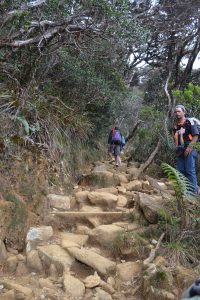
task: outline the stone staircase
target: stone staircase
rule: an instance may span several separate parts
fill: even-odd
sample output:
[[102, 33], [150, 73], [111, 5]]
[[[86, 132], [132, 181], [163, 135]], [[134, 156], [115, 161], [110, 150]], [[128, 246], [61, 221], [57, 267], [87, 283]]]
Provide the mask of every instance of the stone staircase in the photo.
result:
[[58, 195], [52, 194], [48, 195], [49, 210], [47, 214], [45, 223], [38, 227], [30, 228], [27, 234], [25, 251], [22, 255], [13, 249], [6, 249], [4, 243], [0, 243], [0, 258], [3, 263], [3, 273], [0, 279], [0, 300], [18, 300], [23, 299], [40, 300], [44, 299], [51, 300], [119, 300], [178, 299], [178, 293], [171, 283], [158, 293], [158, 291], [150, 290], [143, 277], [144, 266], [149, 276], [155, 273], [155, 268], [166, 268], [167, 261], [159, 259], [152, 272], [152, 263], [144, 265], [144, 261], [156, 246], [158, 241], [150, 241], [141, 237], [138, 239], [139, 234], [146, 231], [153, 224], [157, 223], [159, 210], [173, 194], [167, 183], [150, 178], [143, 180], [135, 180], [138, 168], [137, 164], [123, 164], [117, 171], [111, 163], [96, 163], [92, 171], [83, 176], [71, 195]]

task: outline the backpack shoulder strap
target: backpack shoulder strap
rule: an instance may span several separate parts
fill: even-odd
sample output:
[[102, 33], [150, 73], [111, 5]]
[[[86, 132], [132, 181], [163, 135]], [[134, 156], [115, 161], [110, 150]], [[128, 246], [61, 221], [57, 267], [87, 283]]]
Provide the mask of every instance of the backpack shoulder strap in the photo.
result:
[[194, 125], [195, 123], [194, 118], [186, 118], [186, 124]]

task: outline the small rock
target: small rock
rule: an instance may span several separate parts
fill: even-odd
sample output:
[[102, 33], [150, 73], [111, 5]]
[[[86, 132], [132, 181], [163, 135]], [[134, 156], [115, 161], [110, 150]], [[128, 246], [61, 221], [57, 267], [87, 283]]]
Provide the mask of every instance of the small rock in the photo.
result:
[[114, 278], [110, 276], [109, 278], [108, 276], [107, 282], [108, 284], [114, 287], [115, 285], [115, 279]]
[[66, 294], [76, 299], [82, 298], [85, 292], [85, 287], [83, 283], [78, 279], [70, 275], [65, 273], [63, 283]]
[[159, 242], [157, 240], [153, 239], [152, 239], [151, 243], [154, 245], [155, 245]]
[[37, 250], [33, 250], [27, 253], [27, 265], [30, 270], [33, 270], [37, 272], [41, 272], [43, 269], [42, 263]]
[[95, 275], [91, 275], [87, 277], [83, 280], [84, 283], [86, 288], [93, 288], [99, 285], [101, 281], [101, 279], [98, 275], [96, 271], [94, 274]]
[[18, 261], [17, 257], [15, 256], [12, 256], [8, 257], [8, 258], [6, 263], [8, 272], [13, 273], [15, 272], [17, 267]]
[[96, 288], [96, 291], [95, 300], [112, 300], [112, 299], [111, 295], [100, 288]]
[[19, 261], [25, 261], [26, 259], [24, 255], [20, 254], [18, 254], [17, 257]]
[[8, 247], [7, 246], [7, 251], [15, 255], [18, 255], [18, 250]]
[[19, 261], [19, 262], [16, 269], [16, 275], [20, 277], [21, 276], [26, 275], [28, 272], [27, 268], [24, 262], [23, 261]]
[[55, 287], [51, 281], [47, 278], [39, 278], [39, 284], [41, 288], [45, 288], [43, 287], [48, 288], [54, 290], [55, 288]]

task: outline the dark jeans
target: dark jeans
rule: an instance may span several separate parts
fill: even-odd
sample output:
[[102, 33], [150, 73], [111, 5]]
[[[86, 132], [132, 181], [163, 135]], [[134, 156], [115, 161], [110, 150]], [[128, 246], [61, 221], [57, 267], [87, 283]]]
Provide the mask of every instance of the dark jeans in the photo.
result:
[[189, 181], [193, 184], [194, 188], [194, 192], [196, 193], [198, 192], [198, 188], [196, 172], [196, 168], [197, 152], [196, 150], [192, 150], [192, 152], [188, 155], [187, 156], [181, 155], [177, 157], [176, 163], [176, 167], [178, 171], [179, 171], [188, 178]]

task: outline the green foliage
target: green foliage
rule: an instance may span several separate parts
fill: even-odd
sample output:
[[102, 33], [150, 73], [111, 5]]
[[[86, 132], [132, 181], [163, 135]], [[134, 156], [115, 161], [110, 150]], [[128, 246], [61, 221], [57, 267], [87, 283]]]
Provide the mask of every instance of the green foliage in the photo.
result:
[[194, 188], [191, 182], [181, 173], [180, 172], [169, 165], [165, 163], [162, 163], [161, 167], [167, 176], [169, 180], [175, 191], [177, 203], [177, 209], [179, 213], [180, 217], [180, 222], [181, 230], [184, 230], [188, 225], [188, 211], [186, 206], [185, 199], [189, 199], [193, 197], [194, 195]]
[[168, 224], [174, 226], [179, 222], [179, 221], [176, 216], [168, 214], [170, 213], [166, 211], [168, 210], [162, 209], [159, 210], [158, 219], [159, 219], [158, 221], [160, 225], [162, 224], [166, 224], [164, 225]]
[[174, 240], [170, 241], [165, 244], [165, 256], [166, 254], [171, 265], [175, 265], [180, 264], [187, 266], [189, 266], [191, 262], [192, 258], [194, 258], [195, 260], [196, 255], [195, 251], [197, 250], [195, 246], [190, 244], [189, 242], [185, 240], [180, 240], [177, 236], [177, 240], [176, 241]]
[[[124, 80], [123, 73], [127, 66], [127, 60], [129, 55], [128, 48], [129, 43], [139, 42], [147, 38], [146, 31], [130, 14], [131, 6], [129, 1], [121, 0], [114, 3], [103, 0], [79, 1], [69, 1], [49, 0], [47, 5], [41, 5], [36, 8], [25, 7], [25, 9], [21, 9], [21, 1], [5, 1], [0, 5], [6, 19], [6, 12], [13, 10], [12, 17], [5, 23], [0, 21], [3, 37], [14, 36], [19, 32], [17, 39], [22, 40], [36, 37], [36, 41], [40, 35], [54, 28], [53, 21], [61, 25], [65, 23], [79, 28], [69, 33], [67, 27], [61, 32], [42, 42], [42, 35], [40, 44], [31, 44], [26, 47], [16, 47], [14, 52], [10, 47], [1, 47], [0, 62], [3, 62], [3, 72], [1, 72], [0, 80], [5, 85], [5, 89], [2, 93], [3, 105], [0, 109], [4, 116], [6, 124], [11, 118], [12, 126], [8, 125], [9, 130], [5, 129], [3, 135], [5, 140], [11, 144], [24, 146], [29, 143], [39, 149], [45, 149], [55, 159], [59, 160], [64, 157], [76, 157], [70, 153], [73, 151], [72, 138], [79, 143], [86, 143], [93, 148], [104, 138], [111, 123], [119, 116], [125, 119], [125, 129], [132, 121], [132, 110], [127, 109], [126, 104], [134, 105], [137, 96], [128, 90]], [[42, 25], [43, 20], [48, 20], [51, 24]], [[124, 117], [128, 110], [129, 116], [128, 122]], [[87, 29], [83, 26], [87, 19]], [[41, 22], [41, 26], [37, 26], [37, 22]], [[7, 38], [11, 42], [16, 40]], [[72, 21], [68, 23], [70, 17]], [[79, 30], [82, 25], [83, 29]]]
[[123, 232], [118, 234], [114, 242], [110, 247], [114, 255], [115, 254], [119, 255], [122, 253], [122, 249], [134, 249], [137, 253], [138, 251], [138, 255], [142, 256], [143, 252], [143, 247], [147, 245], [148, 243], [146, 239], [136, 232], [130, 231], [128, 232]]
[[[134, 157], [134, 160], [143, 161], [145, 161], [149, 156], [155, 148], [159, 140], [161, 131], [163, 131], [163, 122], [164, 116], [163, 112], [159, 111], [156, 107], [144, 104], [140, 108], [140, 112], [139, 116], [142, 121], [142, 123], [138, 129], [137, 127], [136, 135], [134, 139], [134, 148], [132, 156]], [[141, 151], [141, 144], [142, 146], [143, 151]]]
[[165, 163], [163, 163], [162, 162], [161, 167], [167, 176], [175, 191], [177, 197], [181, 197], [191, 195], [193, 194], [193, 190], [194, 188], [191, 182], [181, 173], [177, 170], [171, 166]]
[[175, 90], [174, 89], [173, 94], [176, 98], [178, 103], [183, 103], [181, 104], [185, 105], [187, 113], [191, 116], [196, 116], [198, 119], [200, 115], [200, 86], [198, 85], [196, 85], [191, 82], [190, 82], [184, 90]]
[[166, 271], [162, 270], [158, 270], [155, 274], [153, 282], [154, 282], [154, 286], [157, 286], [158, 288], [168, 280], [168, 273]]

